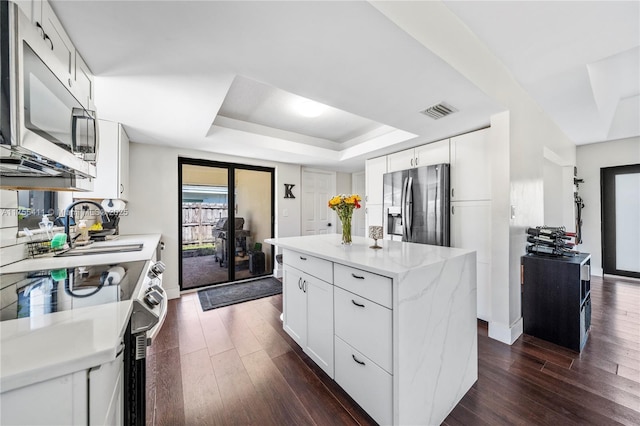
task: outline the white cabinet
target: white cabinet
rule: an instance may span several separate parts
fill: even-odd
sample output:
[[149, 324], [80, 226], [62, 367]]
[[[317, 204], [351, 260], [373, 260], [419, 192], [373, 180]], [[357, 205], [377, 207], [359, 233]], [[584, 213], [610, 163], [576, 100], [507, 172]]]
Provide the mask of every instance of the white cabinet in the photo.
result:
[[334, 377], [334, 369], [333, 308], [334, 286], [326, 282], [311, 276], [303, 277], [303, 289], [307, 296], [307, 336], [304, 348], [306, 353], [332, 378]]
[[401, 170], [403, 170], [415, 167], [415, 153], [413, 148], [387, 155], [387, 169], [389, 173]]
[[366, 191], [365, 204], [383, 204], [383, 177], [386, 172], [387, 174], [387, 159], [385, 156], [367, 160], [365, 166]]
[[283, 282], [283, 325], [284, 329], [293, 339], [297, 344], [304, 348], [306, 340], [307, 318], [306, 300], [307, 298], [306, 293], [302, 292], [303, 273], [292, 267], [285, 264]]
[[94, 181], [94, 188], [92, 192], [78, 193], [78, 196], [84, 198], [117, 199], [128, 200], [129, 172], [129, 140], [121, 124], [109, 121], [98, 120], [99, 144], [99, 150], [97, 164], [97, 176]]
[[49, 425], [54, 424], [65, 425], [88, 424], [87, 404], [87, 374], [85, 370], [81, 371], [20, 388], [1, 394], [0, 425]]
[[450, 176], [451, 182], [451, 213], [450, 217], [451, 243], [452, 247], [471, 249], [477, 252], [477, 314], [479, 318], [487, 321], [491, 320], [491, 232], [492, 227], [491, 204], [491, 150], [489, 134], [489, 128], [453, 137], [450, 142], [451, 160]]
[[436, 164], [446, 163], [450, 163], [450, 154], [449, 139], [439, 141], [435, 142], [387, 155], [387, 171], [391, 172]]
[[[79, 54], [48, 1], [44, 0], [23, 0], [16, 2], [17, 6], [29, 19], [38, 30], [43, 42], [31, 47], [37, 50], [41, 59], [45, 60], [46, 64], [59, 79], [85, 108], [93, 109], [93, 76], [86, 64]], [[41, 49], [47, 49], [47, 54], [43, 55]]]
[[37, 43], [35, 39], [30, 40], [30, 44], [32, 48], [64, 85], [73, 93], [73, 78], [75, 55], [75, 49], [72, 43], [52, 9], [50, 4], [44, 0], [26, 0], [17, 2], [18, 7], [29, 19], [33, 25], [37, 28], [38, 36], [41, 40]]
[[42, 25], [44, 32], [44, 39], [51, 45], [51, 49], [58, 60], [59, 71], [53, 70], [60, 78], [63, 83], [73, 91], [73, 72], [75, 69], [75, 49], [71, 41], [54, 12], [48, 1], [42, 1]]
[[416, 167], [419, 167], [437, 164], [450, 164], [450, 143], [449, 139], [438, 141], [423, 145], [415, 148], [415, 163]]
[[367, 160], [365, 168], [366, 189], [365, 206], [365, 236], [368, 236], [368, 226], [382, 226], [383, 222], [382, 210], [383, 208], [383, 177], [387, 170], [387, 156]]
[[313, 272], [313, 260], [319, 260], [318, 266], [324, 262], [329, 266], [328, 270], [332, 275], [332, 263], [288, 250], [284, 250], [283, 254], [284, 268], [283, 293], [283, 326], [285, 331], [303, 348], [304, 352], [332, 378], [334, 377], [334, 342], [333, 319], [333, 284], [297, 269], [293, 266], [307, 265]]
[[393, 419], [392, 394], [393, 383], [392, 294], [392, 282], [390, 278], [341, 264], [337, 263], [334, 266], [334, 317], [335, 339], [335, 379], [349, 394], [357, 402], [380, 424], [391, 424]]
[[476, 251], [477, 271], [477, 317], [486, 321], [491, 321], [491, 201], [461, 201], [451, 203], [451, 247], [468, 249]]
[[491, 163], [489, 129], [484, 129], [451, 138], [450, 144], [451, 158], [451, 201], [478, 200], [491, 200]]
[[104, 364], [97, 368], [91, 369], [89, 373], [89, 405], [90, 425], [116, 425], [121, 423], [123, 418], [123, 356], [121, 353], [116, 359], [109, 363]]
[[381, 425], [393, 425], [393, 376], [385, 371], [364, 355], [336, 336], [335, 350], [336, 374], [336, 382], [375, 420]]
[[63, 376], [2, 393], [1, 397], [0, 424], [7, 425], [49, 425], [53, 424], [66, 425], [86, 424], [95, 425], [118, 425], [123, 423], [123, 357], [121, 353], [116, 359], [109, 363], [87, 370], [82, 370]]
[[94, 104], [94, 79], [93, 75], [79, 53], [76, 50], [75, 55], [75, 71], [74, 75], [75, 85], [75, 92], [78, 99], [83, 106], [88, 109], [93, 110], [95, 109]]
[[393, 370], [392, 361], [392, 313], [391, 309], [379, 305], [361, 295], [349, 292], [336, 286], [334, 290], [334, 300], [335, 334], [351, 346], [365, 355], [391, 375]]
[[365, 236], [369, 237], [368, 236], [368, 226], [383, 226], [383, 204], [368, 204], [365, 208], [366, 221]]

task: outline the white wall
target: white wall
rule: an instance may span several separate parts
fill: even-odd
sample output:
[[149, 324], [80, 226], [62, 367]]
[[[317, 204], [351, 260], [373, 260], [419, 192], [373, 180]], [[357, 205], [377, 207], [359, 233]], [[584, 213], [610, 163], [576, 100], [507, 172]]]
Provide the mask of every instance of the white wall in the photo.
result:
[[563, 170], [561, 166], [545, 158], [543, 161], [544, 203], [544, 221], [540, 225], [555, 226], [553, 227], [563, 226], [563, 205], [555, 201], [561, 199], [563, 187], [558, 183], [562, 182], [563, 174]]
[[[161, 233], [166, 246], [162, 256], [167, 266], [163, 284], [172, 298], [179, 297], [178, 255], [179, 250], [178, 156], [218, 161], [272, 167], [276, 168], [276, 221], [275, 232], [277, 237], [300, 235], [300, 205], [299, 201], [300, 177], [300, 166], [267, 162], [258, 160], [220, 155], [211, 153], [152, 145], [130, 143], [130, 200], [128, 204], [129, 216], [120, 218], [120, 234]], [[296, 185], [293, 191], [295, 199], [284, 199], [284, 182]], [[283, 210], [287, 210], [287, 216], [283, 215]]]
[[336, 172], [336, 194], [352, 194], [352, 177], [350, 173], [344, 173]]
[[583, 226], [583, 243], [579, 247], [580, 251], [591, 253], [591, 264], [592, 274], [602, 276], [601, 237], [600, 168], [636, 164], [640, 163], [640, 137], [578, 146], [577, 151], [577, 158], [578, 178], [584, 179], [584, 183], [579, 185], [579, 194], [583, 199], [585, 206], [582, 212]]

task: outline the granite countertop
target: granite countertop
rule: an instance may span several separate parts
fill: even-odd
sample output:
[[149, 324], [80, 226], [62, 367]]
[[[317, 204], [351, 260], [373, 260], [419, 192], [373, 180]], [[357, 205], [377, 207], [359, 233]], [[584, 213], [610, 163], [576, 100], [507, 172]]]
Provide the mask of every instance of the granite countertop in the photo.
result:
[[377, 240], [382, 249], [372, 249], [373, 240], [362, 237], [353, 237], [352, 245], [341, 245], [341, 235], [337, 234], [304, 236], [268, 239], [264, 242], [296, 251], [383, 275], [393, 278], [397, 278], [412, 270], [421, 268], [472, 252], [471, 250], [386, 240]]
[[[42, 315], [29, 318], [22, 318], [0, 322], [0, 392], [4, 392], [90, 368], [114, 360], [121, 346], [122, 337], [129, 320], [132, 308], [132, 300], [127, 300]], [[145, 244], [141, 251], [110, 254], [66, 257], [49, 257], [23, 260], [0, 268], [0, 273], [4, 274], [44, 269], [67, 268], [88, 265], [103, 265], [152, 259], [157, 245], [160, 239], [160, 234], [120, 236], [116, 243], [126, 243], [141, 242]], [[143, 275], [136, 285], [136, 293], [143, 281]]]

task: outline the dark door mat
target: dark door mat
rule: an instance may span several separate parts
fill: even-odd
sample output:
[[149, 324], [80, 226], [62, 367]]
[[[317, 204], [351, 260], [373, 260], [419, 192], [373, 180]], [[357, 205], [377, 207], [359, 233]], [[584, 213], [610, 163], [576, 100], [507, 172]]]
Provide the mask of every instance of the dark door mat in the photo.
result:
[[270, 296], [282, 293], [282, 283], [277, 279], [273, 277], [268, 277], [248, 282], [244, 282], [226, 285], [206, 289], [198, 291], [199, 300], [204, 311], [239, 303]]

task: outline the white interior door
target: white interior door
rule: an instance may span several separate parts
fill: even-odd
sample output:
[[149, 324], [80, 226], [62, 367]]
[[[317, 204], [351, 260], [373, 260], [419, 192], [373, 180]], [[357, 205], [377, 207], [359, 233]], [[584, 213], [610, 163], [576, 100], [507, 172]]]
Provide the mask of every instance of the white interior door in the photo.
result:
[[334, 172], [328, 172], [309, 169], [303, 169], [302, 174], [302, 235], [313, 235], [335, 233], [337, 228], [336, 223], [335, 214], [328, 206], [329, 199], [335, 195], [336, 187], [336, 176]]

